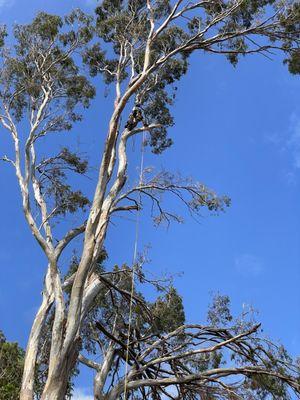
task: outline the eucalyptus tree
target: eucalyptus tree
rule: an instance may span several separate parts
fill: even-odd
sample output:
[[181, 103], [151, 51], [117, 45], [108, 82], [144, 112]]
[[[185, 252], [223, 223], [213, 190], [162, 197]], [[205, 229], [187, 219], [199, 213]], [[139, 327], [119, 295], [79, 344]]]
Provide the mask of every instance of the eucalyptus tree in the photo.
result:
[[[229, 204], [228, 197], [219, 197], [204, 185], [163, 171], [155, 173], [142, 173], [138, 183], [131, 185], [127, 175], [128, 154], [127, 145], [132, 137], [143, 135], [145, 145], [155, 153], [161, 153], [173, 143], [167, 132], [174, 122], [171, 110], [176, 92], [176, 84], [188, 70], [190, 54], [195, 53], [202, 57], [207, 53], [225, 55], [235, 66], [239, 57], [254, 53], [267, 55], [271, 52], [282, 51], [291, 73], [299, 73], [300, 5], [295, 1], [253, 0], [154, 1], [150, 0], [111, 1], [103, 0], [95, 10], [95, 16], [88, 16], [78, 9], [65, 18], [41, 13], [28, 25], [16, 26], [14, 30], [14, 43], [9, 50], [5, 45], [6, 30], [1, 29], [2, 63], [0, 78], [1, 90], [1, 107], [0, 122], [11, 138], [14, 156], [3, 155], [3, 161], [9, 162], [15, 170], [22, 198], [22, 205], [26, 221], [47, 260], [42, 301], [33, 324], [27, 346], [20, 399], [33, 400], [36, 364], [42, 332], [49, 315], [53, 313], [47, 377], [43, 388], [42, 399], [64, 399], [70, 376], [78, 359], [83, 325], [102, 287], [112, 283], [94, 271], [103, 248], [112, 216], [117, 213], [140, 212], [144, 198], [149, 198], [157, 210], [156, 223], [180, 218], [162, 206], [161, 198], [164, 193], [172, 194], [181, 200], [191, 212], [199, 213], [204, 207], [213, 212], [221, 210]], [[79, 190], [74, 190], [68, 180], [71, 173], [84, 174], [88, 167], [86, 161], [66, 147], [55, 154], [49, 146], [47, 157], [38, 153], [38, 144], [51, 134], [71, 130], [74, 124], [82, 118], [82, 107], [88, 107], [96, 92], [99, 74], [106, 84], [114, 87], [115, 95], [105, 137], [93, 198], [89, 199]], [[79, 264], [74, 274], [64, 281], [58, 266], [64, 251], [80, 234], [83, 240]], [[80, 226], [72, 226], [69, 215], [82, 210], [87, 213]], [[63, 216], [69, 229], [58, 239], [57, 224]], [[131, 391], [136, 384], [139, 375], [128, 372], [132, 380], [128, 386]], [[300, 389], [291, 378], [282, 376], [296, 390]], [[82, 70], [82, 64], [88, 68], [94, 84]], [[120, 391], [116, 388], [110, 398], [120, 398]], [[174, 383], [173, 379], [161, 382], [162, 387]], [[155, 363], [164, 366], [166, 355]], [[146, 358], [151, 355], [154, 344], [146, 352]], [[189, 374], [184, 368], [178, 375]], [[70, 292], [69, 296], [64, 295], [66, 287]], [[150, 380], [149, 386], [156, 385]]]
[[[158, 278], [146, 272], [141, 259], [134, 269], [125, 264], [119, 267], [108, 268], [104, 252], [94, 270], [103, 284], [82, 326], [78, 360], [74, 375], [81, 363], [91, 369], [94, 376], [94, 396], [95, 400], [112, 399], [197, 400], [239, 399], [252, 400], [278, 399], [289, 400], [292, 391], [299, 396], [299, 364], [290, 357], [282, 345], [273, 343], [263, 336], [261, 328], [255, 319], [255, 314], [251, 307], [244, 307], [242, 313], [234, 318], [231, 313], [229, 297], [216, 294], [209, 308], [205, 325], [187, 323], [182, 299], [174, 287], [171, 277]], [[53, 313], [43, 328], [37, 365], [36, 388], [42, 388], [47, 378], [51, 332], [53, 324]], [[150, 286], [159, 293], [153, 301], [147, 301], [143, 294], [145, 286]], [[66, 278], [70, 277], [78, 270], [79, 260], [74, 257]], [[135, 276], [136, 284], [132, 293], [132, 272]], [[34, 390], [39, 400], [41, 391]], [[72, 389], [73, 376], [69, 383], [69, 389]], [[66, 291], [66, 297], [70, 295], [69, 287]]]

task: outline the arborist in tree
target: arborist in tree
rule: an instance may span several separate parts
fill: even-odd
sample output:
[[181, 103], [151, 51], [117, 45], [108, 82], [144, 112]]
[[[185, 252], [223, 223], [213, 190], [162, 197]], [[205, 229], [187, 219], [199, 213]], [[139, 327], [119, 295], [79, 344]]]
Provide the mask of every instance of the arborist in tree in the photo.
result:
[[130, 114], [126, 124], [125, 127], [127, 129], [130, 131], [134, 129], [138, 124], [139, 122], [143, 121], [143, 114], [141, 109], [139, 105], [137, 103], [133, 109], [132, 113]]

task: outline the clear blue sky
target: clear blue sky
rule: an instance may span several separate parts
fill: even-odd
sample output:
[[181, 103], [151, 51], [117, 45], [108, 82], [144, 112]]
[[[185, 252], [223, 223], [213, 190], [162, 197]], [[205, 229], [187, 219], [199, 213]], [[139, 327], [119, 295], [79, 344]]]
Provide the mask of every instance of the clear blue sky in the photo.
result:
[[[257, 308], [265, 330], [272, 338], [281, 340], [293, 354], [298, 354], [300, 343], [299, 289], [300, 267], [300, 78], [290, 76], [278, 57], [271, 61], [259, 56], [253, 56], [241, 61], [235, 70], [222, 56], [205, 56], [199, 55], [192, 58], [190, 74], [181, 82], [174, 113], [177, 122], [170, 132], [175, 145], [161, 156], [146, 155], [146, 165], [155, 165], [196, 178], [217, 191], [232, 197], [232, 207], [219, 217], [202, 217], [200, 225], [187, 216], [183, 225], [173, 225], [167, 230], [153, 228], [146, 214], [142, 216], [140, 249], [151, 243], [149, 254], [152, 263], [147, 267], [154, 271], [185, 272], [181, 278], [176, 279], [176, 285], [183, 296], [189, 320], [199, 321], [204, 317], [211, 291], [219, 291], [230, 296], [234, 310], [239, 311], [245, 302]], [[0, 327], [9, 339], [18, 341], [25, 346], [34, 313], [39, 303], [45, 262], [23, 219], [19, 194], [15, 178], [8, 164], [0, 166], [1, 203], [0, 248]], [[73, 134], [67, 140], [89, 153], [95, 165], [99, 157], [110, 106], [102, 106], [103, 92], [101, 88], [93, 109], [87, 113], [88, 120], [77, 126]], [[83, 0], [69, 1], [45, 0], [42, 6], [39, 0], [0, 0], [1, 21], [7, 24], [27, 22], [40, 10], [58, 13], [64, 13], [78, 6], [92, 9], [91, 4]], [[107, 244], [111, 263], [130, 261], [133, 249], [134, 227], [132, 222], [119, 219], [111, 228]], [[6, 132], [1, 131], [0, 155], [7, 150]], [[56, 146], [66, 142], [66, 138], [59, 134], [53, 139]], [[138, 153], [133, 158], [132, 172], [136, 170]], [[84, 377], [78, 384], [85, 387]]]

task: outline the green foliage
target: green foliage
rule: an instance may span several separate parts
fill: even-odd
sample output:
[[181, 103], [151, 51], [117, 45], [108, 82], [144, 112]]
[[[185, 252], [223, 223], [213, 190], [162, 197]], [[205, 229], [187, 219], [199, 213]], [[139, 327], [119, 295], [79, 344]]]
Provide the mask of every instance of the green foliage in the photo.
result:
[[199, 373], [206, 371], [210, 369], [213, 369], [221, 367], [224, 363], [223, 359], [223, 355], [221, 351], [217, 351], [212, 353], [202, 354], [198, 355], [192, 358], [188, 361], [188, 365], [192, 368], [194, 372]]
[[210, 325], [214, 327], [216, 327], [227, 326], [229, 322], [231, 322], [233, 318], [230, 311], [230, 300], [228, 296], [227, 296], [216, 294], [213, 298], [212, 304], [209, 306], [207, 314], [207, 320]]
[[[104, 250], [100, 255], [94, 271], [100, 278], [105, 279], [103, 287], [95, 299], [85, 320], [82, 330], [82, 348], [91, 354], [97, 354], [97, 348], [100, 340], [103, 345], [107, 344], [108, 339], [103, 330], [109, 332], [116, 331], [120, 339], [126, 341], [129, 323], [132, 331], [138, 332], [139, 335], [146, 335], [152, 333], [156, 335], [169, 332], [184, 324], [185, 320], [185, 316], [182, 298], [174, 287], [164, 288], [164, 295], [160, 296], [153, 302], [148, 302], [141, 293], [135, 287], [131, 321], [129, 321], [130, 310], [129, 295], [131, 291], [132, 279], [132, 270], [125, 263], [120, 267], [115, 265], [111, 272], [106, 272], [105, 264], [107, 260], [107, 254]], [[77, 270], [80, 261], [74, 255], [71, 260], [69, 270], [64, 279], [70, 278]], [[136, 265], [135, 269], [136, 277], [140, 283], [145, 284], [147, 281], [141, 268], [139, 269]], [[107, 297], [107, 289], [111, 286], [111, 295]], [[68, 296], [70, 292], [67, 288], [66, 292]], [[156, 282], [150, 283], [156, 287]], [[163, 288], [158, 283], [158, 287]]]
[[[274, 345], [268, 339], [264, 344], [264, 340], [257, 334], [252, 340], [252, 344], [257, 346], [256, 351], [250, 351], [248, 355], [233, 352], [229, 354], [224, 351], [201, 356], [197, 360], [193, 362], [202, 372], [209, 368], [218, 368], [222, 363], [225, 367], [228, 361], [225, 359], [229, 357], [230, 361], [240, 365], [248, 363], [252, 366], [257, 364], [256, 355], [261, 351], [259, 362], [262, 362], [268, 371], [276, 372], [283, 375], [287, 372], [286, 367], [293, 364], [293, 361], [286, 350], [282, 345]], [[257, 324], [253, 316], [253, 311], [251, 308], [236, 318], [233, 317], [230, 308], [230, 300], [228, 296], [217, 294], [213, 296], [212, 302], [208, 309], [207, 318], [210, 325], [217, 328], [230, 327], [233, 332], [240, 333], [249, 330]], [[276, 377], [263, 374], [249, 374], [241, 386], [240, 393], [245, 400], [263, 400], [272, 399], [291, 400], [290, 394], [286, 383]], [[261, 341], [259, 345], [256, 344]]]
[[[184, 18], [176, 19], [174, 23], [169, 23], [151, 42], [150, 64], [153, 70], [135, 95], [135, 104], [142, 108], [144, 125], [159, 124], [160, 126], [150, 131], [150, 138], [148, 142], [154, 153], [160, 153], [172, 145], [172, 141], [167, 134], [168, 129], [174, 122], [170, 110], [175, 101], [177, 87], [173, 85], [187, 73], [189, 55], [196, 49], [224, 54], [234, 66], [238, 63], [239, 57], [253, 51], [259, 51], [259, 41], [253, 40], [243, 32], [258, 24], [274, 10], [276, 17], [268, 24], [263, 24], [256, 34], [265, 38], [269, 45], [279, 48], [286, 52], [290, 72], [297, 73], [298, 69], [299, 25], [300, 19], [298, 2], [290, 3], [284, 8], [274, 0], [244, 0], [238, 4], [232, 1], [219, 0], [214, 2], [190, 3], [185, 7], [191, 7], [190, 12], [184, 13]], [[96, 8], [96, 43], [84, 52], [83, 59], [88, 66], [92, 76], [102, 75], [106, 84], [110, 84], [118, 80], [122, 82], [127, 79], [129, 86], [134, 82], [134, 78], [129, 79], [130, 75], [138, 78], [143, 70], [148, 36], [151, 28], [150, 19], [153, 18], [154, 25], [157, 27], [165, 22], [174, 5], [171, 1], [165, 0], [151, 2], [151, 11], [147, 6], [147, 2], [142, 0], [122, 1], [104, 1]], [[222, 39], [213, 41], [213, 45], [207, 45], [206, 41], [211, 33], [209, 28], [213, 29], [213, 36], [222, 35]], [[124, 61], [119, 64], [120, 56]], [[202, 30], [204, 34], [198, 35]]]
[[270, 398], [270, 393], [274, 399], [279, 399], [286, 400], [290, 399], [289, 395], [287, 391], [286, 385], [278, 379], [264, 375], [258, 375], [252, 377], [247, 380], [244, 385], [247, 394], [247, 390], [252, 394], [248, 394], [247, 398], [252, 399], [253, 394], [255, 392], [255, 398], [262, 400], [266, 400]]
[[[289, 17], [285, 19], [281, 17], [281, 24], [283, 28], [290, 36], [289, 38], [285, 39], [284, 44], [285, 48], [289, 49], [293, 43], [295, 36], [298, 40], [300, 37], [300, 6], [299, 2], [293, 2], [288, 9]], [[300, 74], [300, 54], [299, 43], [292, 51], [287, 51], [288, 56], [284, 61], [288, 66], [289, 71], [293, 74]]]
[[20, 389], [23, 370], [24, 355], [24, 351], [19, 347], [17, 343], [7, 342], [2, 332], [0, 330], [0, 400], [17, 400], [19, 397], [19, 393]]
[[8, 35], [6, 29], [6, 27], [4, 26], [0, 26], [0, 48], [3, 48], [5, 44], [5, 39]]
[[[16, 25], [14, 29], [15, 42], [14, 53], [3, 52], [3, 66], [0, 77], [1, 91], [2, 97], [8, 105], [17, 121], [21, 120], [28, 108], [36, 110], [44, 103], [46, 91], [52, 100], [44, 111], [44, 125], [40, 131], [36, 132], [36, 136], [43, 136], [45, 132], [70, 130], [74, 122], [81, 119], [81, 115], [75, 110], [79, 105], [87, 107], [95, 94], [95, 90], [85, 77], [79, 73], [79, 69], [71, 55], [73, 49], [83, 47], [91, 37], [91, 33], [88, 33], [90, 20], [80, 12], [75, 12], [64, 19], [43, 12], [38, 14], [31, 24], [25, 25]], [[66, 32], [60, 33], [62, 28], [77, 22], [77, 31], [70, 29]], [[80, 26], [84, 23], [84, 27]]]
[[293, 51], [290, 58], [285, 60], [285, 64], [286, 62], [288, 65], [289, 72], [295, 75], [298, 74], [300, 74], [300, 49], [296, 49], [298, 50]]
[[67, 179], [67, 173], [72, 172], [81, 175], [85, 174], [87, 172], [88, 166], [87, 160], [83, 159], [76, 154], [72, 152], [67, 148], [63, 148], [57, 156], [42, 160], [40, 164], [36, 168], [41, 186], [41, 190], [50, 201], [52, 200], [53, 206], [52, 217], [60, 215], [66, 215], [67, 212], [74, 213], [79, 209], [84, 210], [90, 203], [89, 199], [83, 195], [81, 191], [79, 190], [74, 191], [69, 184], [66, 183]]
[[[131, 269], [125, 264], [119, 267], [115, 265], [110, 273], [105, 271], [105, 261], [107, 256], [105, 252], [98, 261], [95, 272], [100, 277], [105, 279], [103, 287], [96, 298], [90, 312], [87, 316], [83, 328], [83, 348], [92, 354], [96, 354], [100, 339], [104, 345], [108, 343], [108, 339], [104, 331], [111, 332], [115, 329], [118, 333], [118, 337], [125, 342], [129, 324], [131, 325], [131, 329], [139, 332], [143, 334], [150, 329], [150, 319], [146, 309], [146, 301], [141, 293], [134, 289], [134, 296], [139, 300], [133, 302], [131, 319], [129, 318], [130, 312], [130, 305], [129, 301], [132, 285], [132, 280]], [[107, 289], [112, 285], [111, 295], [107, 296]]]
[[[117, 73], [120, 52], [124, 50], [124, 43], [131, 43], [132, 47], [134, 63], [133, 69], [136, 74], [140, 74], [143, 68], [145, 53], [145, 44], [150, 27], [146, 7], [146, 1], [132, 1], [126, 2], [120, 1], [112, 2], [104, 0], [96, 10], [97, 19], [96, 24], [96, 33], [101, 41], [85, 51], [82, 59], [89, 67], [92, 77], [102, 73], [105, 83], [109, 84], [115, 82]], [[170, 87], [187, 72], [188, 63], [185, 56], [179, 56], [171, 59], [161, 68], [148, 78], [144, 84], [138, 91], [136, 95], [136, 104], [142, 110], [144, 125], [156, 124], [160, 126], [151, 130], [149, 143], [155, 153], [160, 153], [172, 144], [172, 140], [167, 137], [167, 128], [173, 125], [173, 118], [170, 112], [170, 107], [174, 102], [177, 87]], [[153, 43], [151, 57], [152, 62], [156, 60], [164, 53], [173, 49], [188, 36], [178, 27], [170, 27]], [[156, 18], [162, 18], [167, 15], [170, 5], [168, 1], [160, 1], [155, 4], [153, 11]], [[129, 70], [124, 66], [120, 72], [121, 82], [129, 77]], [[113, 49], [107, 50], [108, 44]]]
[[[103, 279], [103, 287], [92, 305], [81, 330], [81, 341], [79, 351], [83, 351], [87, 355], [98, 358], [101, 352], [112, 339], [116, 342], [116, 357], [112, 367], [110, 376], [113, 382], [118, 370], [123, 369], [122, 362], [125, 358], [128, 333], [130, 333], [130, 358], [142, 353], [157, 340], [162, 342], [162, 348], [157, 348], [157, 356], [172, 355], [195, 350], [199, 344], [206, 349], [234, 336], [237, 326], [241, 326], [241, 318], [245, 319], [245, 314], [234, 319], [230, 310], [229, 296], [215, 295], [208, 311], [209, 327], [200, 327], [194, 332], [185, 329], [167, 340], [162, 340], [164, 336], [176, 331], [185, 324], [185, 314], [181, 296], [173, 286], [165, 287], [165, 293], [152, 302], [147, 302], [140, 292], [134, 289], [134, 299], [129, 330], [130, 294], [132, 281], [131, 270], [127, 265], [115, 266], [109, 274], [105, 270], [106, 252], [103, 252], [100, 256], [94, 272]], [[283, 346], [274, 346], [269, 340], [264, 341], [257, 333], [223, 348], [185, 357], [176, 362], [165, 363], [173, 372], [199, 374], [211, 370], [244, 366], [264, 366], [265, 370], [284, 375], [288, 373], [292, 360]], [[287, 383], [275, 377], [262, 374], [253, 374], [249, 373], [235, 385], [236, 396], [248, 400], [291, 400]], [[51, 312], [44, 327], [37, 364], [35, 388], [35, 395], [38, 400], [41, 396], [47, 375], [54, 313]], [[198, 399], [200, 394], [211, 400], [238, 398], [228, 396], [228, 392], [220, 390], [212, 383], [208, 383], [200, 388], [192, 385], [185, 389], [184, 385], [179, 387], [182, 399]], [[77, 364], [72, 371], [68, 385], [67, 398], [72, 395], [74, 377], [80, 372]], [[71, 261], [69, 270], [65, 278], [70, 278], [77, 270], [79, 260], [74, 256]], [[17, 400], [17, 397], [7, 397], [15, 384], [9, 380], [5, 388], [5, 398], [0, 396], [1, 400]], [[141, 268], [135, 269], [139, 283], [149, 282]], [[20, 368], [22, 364], [23, 352], [13, 343], [13, 351], [20, 355]], [[254, 327], [254, 322], [249, 318], [243, 325], [247, 330]], [[161, 395], [159, 389], [153, 388], [150, 392], [159, 399]], [[1, 347], [6, 340], [0, 335]], [[12, 363], [8, 366], [15, 368], [16, 364]], [[163, 290], [163, 282], [158, 286]], [[66, 289], [66, 296], [71, 293]], [[107, 297], [107, 289], [111, 293]], [[230, 376], [226, 384], [231, 382]], [[11, 347], [9, 359], [11, 361]], [[150, 339], [149, 344], [146, 338]]]
[[174, 330], [185, 323], [185, 314], [182, 299], [174, 287], [170, 287], [164, 296], [159, 296], [152, 306], [152, 310], [154, 322], [154, 330], [161, 333], [166, 333], [170, 332]]

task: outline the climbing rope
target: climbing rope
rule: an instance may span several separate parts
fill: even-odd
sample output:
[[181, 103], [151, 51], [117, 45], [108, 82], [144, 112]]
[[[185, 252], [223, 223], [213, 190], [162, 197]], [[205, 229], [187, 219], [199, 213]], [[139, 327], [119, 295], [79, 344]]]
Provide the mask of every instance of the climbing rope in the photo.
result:
[[[140, 208], [139, 206], [136, 214], [135, 231], [135, 237], [133, 255], [133, 264], [131, 278], [131, 290], [130, 295], [129, 316], [128, 327], [126, 348], [125, 371], [124, 396], [124, 400], [126, 400], [127, 396], [128, 388], [128, 376], [129, 356], [129, 352], [130, 338], [132, 326], [133, 308], [133, 301], [135, 285], [135, 275], [137, 267], [138, 242], [139, 238], [140, 218]], [[141, 148], [141, 156], [139, 176], [139, 187], [143, 182], [144, 158], [145, 136], [145, 132], [143, 132]], [[139, 191], [139, 204], [141, 204], [141, 194]]]

